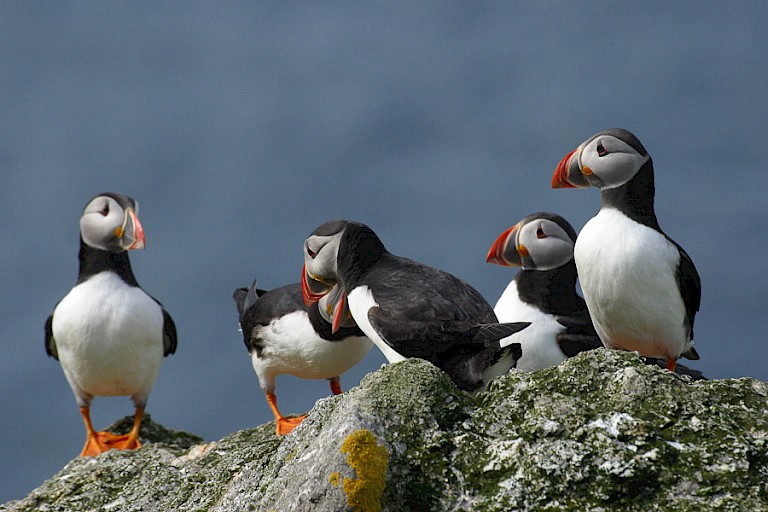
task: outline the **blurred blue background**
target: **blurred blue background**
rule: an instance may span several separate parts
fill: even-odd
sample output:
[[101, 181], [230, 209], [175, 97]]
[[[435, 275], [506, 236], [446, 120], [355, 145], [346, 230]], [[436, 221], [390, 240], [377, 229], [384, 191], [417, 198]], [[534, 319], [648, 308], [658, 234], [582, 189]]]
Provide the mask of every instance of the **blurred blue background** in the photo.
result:
[[[599, 192], [552, 190], [549, 181], [559, 159], [593, 133], [613, 126], [633, 130], [651, 154], [656, 167], [657, 211], [662, 227], [691, 254], [703, 280], [703, 302], [696, 324], [697, 367], [712, 379], [751, 376], [768, 381], [766, 311], [768, 79], [768, 4], [761, 1], [732, 3], [670, 2], [426, 2], [274, 4], [255, 2], [0, 2], [0, 284], [0, 406], [0, 502], [23, 497], [80, 452], [85, 434], [76, 404], [59, 366], [43, 350], [43, 322], [77, 278], [78, 220], [86, 201], [101, 191], [119, 191], [139, 200], [148, 249], [130, 254], [142, 287], [163, 302], [175, 319], [180, 336], [178, 354], [167, 359], [149, 401], [148, 412], [167, 427], [191, 431], [209, 440], [272, 420], [239, 333], [232, 291], [256, 278], [264, 289], [299, 281], [303, 240], [319, 224], [335, 217], [369, 223], [391, 251], [449, 271], [471, 283], [494, 304], [515, 270], [485, 264], [485, 254], [497, 235], [529, 213], [545, 209], [565, 216], [578, 230], [599, 208]], [[279, 377], [278, 398], [285, 413], [301, 413], [330, 392], [326, 383]], [[94, 423], [99, 428], [133, 412], [129, 398], [99, 398], [93, 404]], [[385, 361], [375, 348], [362, 364], [341, 378], [346, 390]]]

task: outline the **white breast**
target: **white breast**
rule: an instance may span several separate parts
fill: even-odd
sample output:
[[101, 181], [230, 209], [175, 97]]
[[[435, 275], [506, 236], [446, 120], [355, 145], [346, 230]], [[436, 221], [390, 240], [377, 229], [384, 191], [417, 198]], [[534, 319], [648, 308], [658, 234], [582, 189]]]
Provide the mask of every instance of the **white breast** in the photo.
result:
[[684, 325], [685, 307], [677, 285], [676, 276], [680, 255], [676, 247], [657, 231], [633, 221], [616, 210], [604, 208], [584, 226], [575, 244], [575, 259], [582, 289], [594, 324], [600, 338], [607, 347], [638, 351], [645, 356], [678, 358], [690, 343]]
[[358, 326], [379, 349], [384, 355], [390, 363], [402, 361], [406, 359], [389, 346], [378, 334], [372, 326], [368, 317], [368, 312], [370, 308], [378, 306], [367, 286], [359, 286], [353, 290], [348, 295], [348, 302], [350, 311]]
[[554, 366], [566, 360], [566, 356], [560, 349], [556, 341], [556, 336], [566, 328], [558, 323], [553, 316], [546, 314], [540, 310], [520, 300], [517, 290], [517, 283], [513, 280], [509, 284], [499, 299], [494, 309], [499, 322], [531, 322], [531, 326], [502, 340], [501, 345], [506, 346], [515, 342], [521, 344], [522, 356], [517, 362], [517, 369], [525, 371], [537, 370]]
[[289, 374], [305, 379], [327, 379], [339, 376], [360, 362], [372, 347], [371, 341], [362, 336], [349, 337], [341, 341], [329, 341], [317, 336], [305, 311], [297, 311], [272, 321], [266, 326], [258, 327], [258, 337], [264, 340], [260, 357], [254, 351], [251, 356], [253, 366], [262, 387], [266, 392], [274, 392], [276, 375]]
[[139, 288], [129, 286], [112, 272], [101, 272], [76, 287], [60, 301], [54, 312], [52, 329], [60, 361], [65, 375], [81, 405], [86, 405], [91, 396], [116, 396], [129, 395], [139, 402], [145, 401], [156, 379], [163, 357], [163, 318], [160, 306]]

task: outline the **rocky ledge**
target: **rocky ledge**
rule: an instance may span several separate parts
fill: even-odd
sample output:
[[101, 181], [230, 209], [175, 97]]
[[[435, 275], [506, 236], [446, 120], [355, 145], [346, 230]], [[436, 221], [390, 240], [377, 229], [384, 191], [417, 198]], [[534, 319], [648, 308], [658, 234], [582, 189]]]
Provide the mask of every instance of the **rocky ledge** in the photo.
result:
[[[359, 386], [340, 396], [320, 400], [300, 427], [286, 437], [276, 438], [273, 423], [237, 432], [209, 444], [189, 433], [169, 431], [147, 418], [141, 432], [145, 446], [134, 452], [108, 452], [96, 458], [75, 459], [24, 499], [0, 505], [2, 511], [202, 511], [479, 510], [486, 511], [535, 510], [675, 510], [768, 510], [768, 384], [748, 378], [696, 382], [643, 363], [637, 354], [600, 350], [580, 355], [555, 368], [531, 373], [512, 373], [491, 383], [489, 390], [473, 398], [462, 395], [442, 372], [420, 359], [389, 365], [367, 376]], [[113, 426], [115, 432], [128, 430], [130, 417]]]

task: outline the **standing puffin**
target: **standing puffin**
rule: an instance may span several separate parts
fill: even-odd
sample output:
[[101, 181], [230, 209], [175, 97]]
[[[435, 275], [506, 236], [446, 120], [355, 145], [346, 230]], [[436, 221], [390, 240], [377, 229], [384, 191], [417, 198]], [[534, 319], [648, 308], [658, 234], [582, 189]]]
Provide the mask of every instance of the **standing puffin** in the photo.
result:
[[[45, 325], [45, 348], [48, 355], [60, 361], [63, 370], [77, 401], [86, 429], [86, 440], [81, 456], [94, 456], [111, 449], [135, 449], [141, 446], [138, 435], [147, 400], [159, 371], [163, 357], [175, 353], [177, 342], [176, 330], [172, 319], [163, 306], [140, 288], [131, 269], [127, 251], [145, 248], [145, 235], [138, 217], [138, 204], [131, 198], [117, 193], [103, 193], [88, 201], [80, 220], [79, 274], [75, 287], [58, 303]], [[122, 435], [95, 431], [90, 420], [90, 404], [95, 396], [122, 396], [129, 395], [135, 406], [134, 425], [128, 435]]]
[[308, 308], [302, 298], [301, 284], [292, 284], [268, 291], [257, 289], [255, 280], [249, 288], [238, 288], [233, 295], [239, 315], [240, 324], [245, 344], [251, 356], [252, 364], [269, 406], [275, 417], [277, 435], [284, 435], [292, 431], [306, 416], [287, 418], [278, 411], [275, 392], [277, 375], [290, 374], [305, 379], [329, 379], [332, 394], [341, 394], [340, 375], [359, 363], [370, 350], [372, 345], [351, 318], [346, 318], [339, 329], [332, 333], [331, 324], [333, 302], [337, 294], [333, 292]]
[[532, 324], [524, 331], [514, 336], [514, 340], [521, 343], [522, 355], [517, 364], [519, 370], [531, 371], [554, 366], [583, 351], [601, 347], [602, 343], [594, 330], [585, 301], [576, 292], [577, 271], [573, 256], [573, 248], [576, 241], [576, 232], [566, 220], [552, 213], [540, 212], [529, 215], [501, 234], [492, 245], [487, 256], [487, 262], [501, 265], [521, 268], [502, 294], [495, 306], [494, 311], [499, 321], [528, 321]]
[[673, 371], [680, 356], [695, 360], [700, 358], [693, 346], [693, 329], [695, 314], [699, 310], [701, 291], [699, 276], [689, 255], [661, 230], [654, 211], [654, 175], [651, 157], [637, 138], [631, 132], [621, 129], [612, 129], [595, 134], [563, 158], [555, 170], [552, 181], [553, 188], [584, 188], [592, 186], [601, 189], [602, 209], [582, 228], [575, 245], [575, 260], [582, 289], [597, 333], [606, 347], [636, 351], [645, 356], [664, 358], [668, 368]]
[[474, 288], [450, 274], [388, 252], [379, 238], [368, 226], [353, 221], [330, 221], [317, 228], [304, 242], [305, 264], [302, 276], [302, 290], [306, 304], [312, 304], [339, 284], [342, 290], [335, 301], [332, 330], [336, 330], [346, 314], [345, 299], [350, 314], [360, 328], [383, 353], [390, 363], [413, 357], [425, 359], [445, 371], [460, 389], [469, 392], [481, 391], [491, 379], [510, 371], [520, 356], [520, 346], [516, 343], [501, 348], [499, 340], [527, 327], [528, 323], [498, 323], [491, 307]]

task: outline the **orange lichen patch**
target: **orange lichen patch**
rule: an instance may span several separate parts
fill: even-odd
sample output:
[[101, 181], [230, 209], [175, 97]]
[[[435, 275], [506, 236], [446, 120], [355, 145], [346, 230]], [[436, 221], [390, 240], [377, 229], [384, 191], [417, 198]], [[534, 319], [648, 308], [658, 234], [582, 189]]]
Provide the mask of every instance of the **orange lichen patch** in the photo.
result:
[[[381, 496], [386, 486], [386, 474], [388, 463], [388, 452], [386, 447], [378, 444], [375, 436], [366, 429], [360, 429], [347, 436], [340, 449], [341, 453], [347, 455], [347, 463], [356, 471], [357, 479], [343, 478], [343, 488], [349, 505], [353, 510], [363, 512], [379, 512], [381, 508]], [[340, 474], [335, 472], [330, 475], [330, 481], [332, 485], [339, 486]]]

